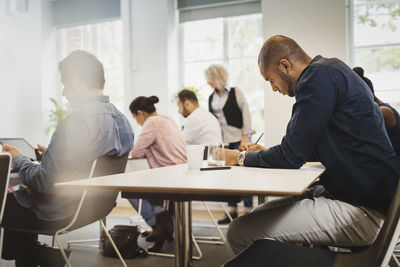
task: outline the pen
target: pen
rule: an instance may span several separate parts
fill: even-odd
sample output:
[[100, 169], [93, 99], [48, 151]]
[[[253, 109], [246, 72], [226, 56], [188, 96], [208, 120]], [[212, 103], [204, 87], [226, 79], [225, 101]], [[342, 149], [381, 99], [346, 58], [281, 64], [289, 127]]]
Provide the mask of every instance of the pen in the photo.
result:
[[217, 167], [212, 167], [200, 168], [200, 171], [217, 170], [222, 170], [231, 169], [231, 166], [215, 166]]
[[[262, 133], [259, 137], [255, 143], [256, 144], [257, 144], [263, 135], [265, 133]], [[241, 145], [238, 150], [241, 151], [242, 151]]]
[[257, 144], [263, 135], [265, 133], [262, 133], [255, 143], [256, 144]]

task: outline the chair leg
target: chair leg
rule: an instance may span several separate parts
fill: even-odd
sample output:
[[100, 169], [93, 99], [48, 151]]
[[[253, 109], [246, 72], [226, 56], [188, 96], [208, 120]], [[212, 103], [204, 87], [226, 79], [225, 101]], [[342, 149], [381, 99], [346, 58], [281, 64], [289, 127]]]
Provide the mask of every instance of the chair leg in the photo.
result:
[[200, 260], [202, 258], [203, 254], [198, 244], [198, 243], [195, 238], [193, 234], [192, 235], [192, 240], [195, 247], [199, 255], [200, 256], [194, 256], [193, 258], [197, 260]]
[[112, 245], [115, 251], [124, 267], [128, 267], [127, 266], [119, 251], [114, 242], [112, 238], [108, 232], [102, 220], [100, 220], [101, 227], [103, 228], [104, 232]]
[[[101, 241], [101, 239], [97, 238], [96, 239], [92, 239], [78, 240], [68, 241], [67, 246], [68, 249], [72, 249], [74, 247], [79, 247], [92, 248], [96, 248], [100, 250], [103, 249], [99, 247], [99, 244]], [[94, 242], [99, 243], [97, 244], [92, 245], [86, 244], [81, 244], [84, 243], [91, 243], [89, 242]]]
[[[104, 249], [102, 248], [103, 245], [101, 241], [102, 240], [103, 232], [104, 232], [100, 222], [103, 221], [105, 226], [106, 224], [106, 218], [104, 218], [99, 220], [99, 238], [91, 239], [76, 240], [72, 240], [67, 242], [67, 248], [70, 249], [73, 247], [80, 247], [93, 248], [97, 248], [100, 250]], [[98, 244], [91, 245], [86, 243], [91, 243], [93, 242], [97, 242]]]
[[225, 242], [226, 241], [224, 235], [221, 230], [218, 224], [217, 220], [216, 220], [207, 204], [203, 201], [202, 203], [203, 205], [206, 209], [210, 218], [212, 219], [214, 225], [215, 225], [217, 232], [218, 230], [219, 237], [211, 236], [212, 237], [206, 236], [195, 236], [195, 239], [196, 237], [198, 243], [215, 244], [219, 245], [223, 245]]
[[[193, 234], [192, 235], [192, 240], [197, 251], [199, 255], [197, 256], [192, 256], [192, 259], [196, 260], [200, 260], [202, 258], [203, 254]], [[158, 256], [163, 257], [174, 258], [175, 256], [174, 254], [168, 253], [152, 252], [148, 252], [148, 255]]]
[[53, 235], [53, 240], [54, 238], [56, 245], [57, 243], [57, 246], [61, 253], [65, 261], [67, 266], [69, 267], [73, 267], [72, 266], [67, 256], [58, 239], [58, 236], [59, 232], [56, 232], [54, 236]]
[[400, 263], [394, 253], [392, 254], [392, 258], [395, 263], [397, 267], [400, 267]]
[[225, 204], [221, 203], [222, 206], [226, 214], [232, 223], [233, 219], [230, 214], [228, 210], [229, 209], [227, 209]]
[[[192, 256], [192, 259], [196, 260], [200, 260], [202, 258], [203, 254], [198, 244], [198, 243], [193, 235], [192, 236], [192, 240], [197, 251], [199, 255], [197, 256]], [[150, 255], [165, 257], [173, 258], [176, 256], [173, 254], [167, 253], [149, 252], [147, 253]]]
[[[193, 234], [192, 235], [192, 239], [195, 247], [199, 255], [200, 256], [193, 256], [191, 257], [195, 260], [199, 260], [201, 259], [203, 255], [201, 250]], [[174, 258], [175, 256], [174, 254], [166, 253], [152, 252], [148, 252], [148, 255], [158, 256], [163, 257]], [[169, 204], [169, 200], [165, 200], [163, 203], [163, 207], [166, 208], [168, 208]], [[140, 199], [139, 203], [139, 207], [140, 211], [138, 212], [140, 217], [141, 215], [141, 200], [143, 199]]]
[[107, 223], [106, 217], [105, 217], [99, 220], [99, 241], [98, 246], [100, 250], [103, 250], [103, 241], [102, 243], [103, 238], [105, 235], [106, 230], [103, 230], [105, 229], [103, 229], [101, 224], [103, 223], [103, 224], [105, 228], [106, 229]]
[[137, 211], [139, 215], [141, 215], [142, 205], [142, 201], [144, 200], [140, 199], [139, 198], [138, 209]]
[[169, 202], [170, 204], [169, 200], [164, 200], [163, 203], [163, 207], [165, 210], [169, 210]]
[[[0, 231], [0, 262], [2, 258], [2, 254], [3, 240], [4, 234], [4, 230], [1, 226]], [[1, 262], [0, 265], [1, 267]]]

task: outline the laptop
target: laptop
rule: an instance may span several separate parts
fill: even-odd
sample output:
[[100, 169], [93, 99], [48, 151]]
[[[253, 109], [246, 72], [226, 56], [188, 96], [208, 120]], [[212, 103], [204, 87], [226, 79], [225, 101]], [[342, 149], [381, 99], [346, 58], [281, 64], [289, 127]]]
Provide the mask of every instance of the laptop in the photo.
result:
[[35, 152], [35, 148], [28, 142], [23, 138], [0, 138], [0, 145], [6, 144], [16, 148], [20, 150], [22, 153], [24, 155], [30, 158], [34, 161], [38, 160]]

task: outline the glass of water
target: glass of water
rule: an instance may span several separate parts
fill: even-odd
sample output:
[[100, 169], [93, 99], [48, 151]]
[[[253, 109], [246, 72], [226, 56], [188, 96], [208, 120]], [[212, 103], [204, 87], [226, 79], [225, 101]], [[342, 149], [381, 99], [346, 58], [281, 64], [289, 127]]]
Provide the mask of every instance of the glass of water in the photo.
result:
[[207, 162], [209, 166], [225, 166], [225, 158], [224, 145], [221, 143], [219, 143], [215, 145], [209, 145], [208, 148], [208, 153]]

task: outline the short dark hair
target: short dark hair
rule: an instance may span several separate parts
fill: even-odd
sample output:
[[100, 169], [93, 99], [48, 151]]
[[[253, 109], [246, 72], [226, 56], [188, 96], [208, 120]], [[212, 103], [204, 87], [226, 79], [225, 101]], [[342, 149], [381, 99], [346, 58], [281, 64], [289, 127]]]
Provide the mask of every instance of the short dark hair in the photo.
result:
[[178, 98], [183, 104], [185, 100], [189, 100], [191, 102], [198, 104], [198, 100], [196, 95], [192, 90], [184, 89], [180, 91], [178, 95]]
[[156, 111], [154, 104], [159, 102], [159, 98], [157, 96], [153, 96], [149, 97], [140, 96], [140, 97], [135, 98], [131, 103], [129, 107], [131, 113], [137, 115], [139, 110], [140, 110], [149, 114], [150, 114]]
[[361, 67], [354, 67], [353, 70], [354, 71], [361, 77], [365, 76], [364, 75], [364, 69]]
[[104, 73], [104, 69], [102, 64], [95, 56], [88, 52], [80, 50], [77, 50], [72, 52], [59, 63], [58, 67], [60, 72], [67, 80], [73, 77], [77, 77], [80, 82], [86, 86], [90, 88], [97, 89], [104, 89], [105, 80]]
[[297, 43], [297, 42], [290, 38], [282, 35], [275, 35], [267, 40], [263, 45], [259, 53], [258, 60], [258, 64], [263, 64], [264, 68], [267, 68], [271, 66], [279, 66], [280, 59], [295, 60], [306, 62], [309, 57], [304, 51]]

